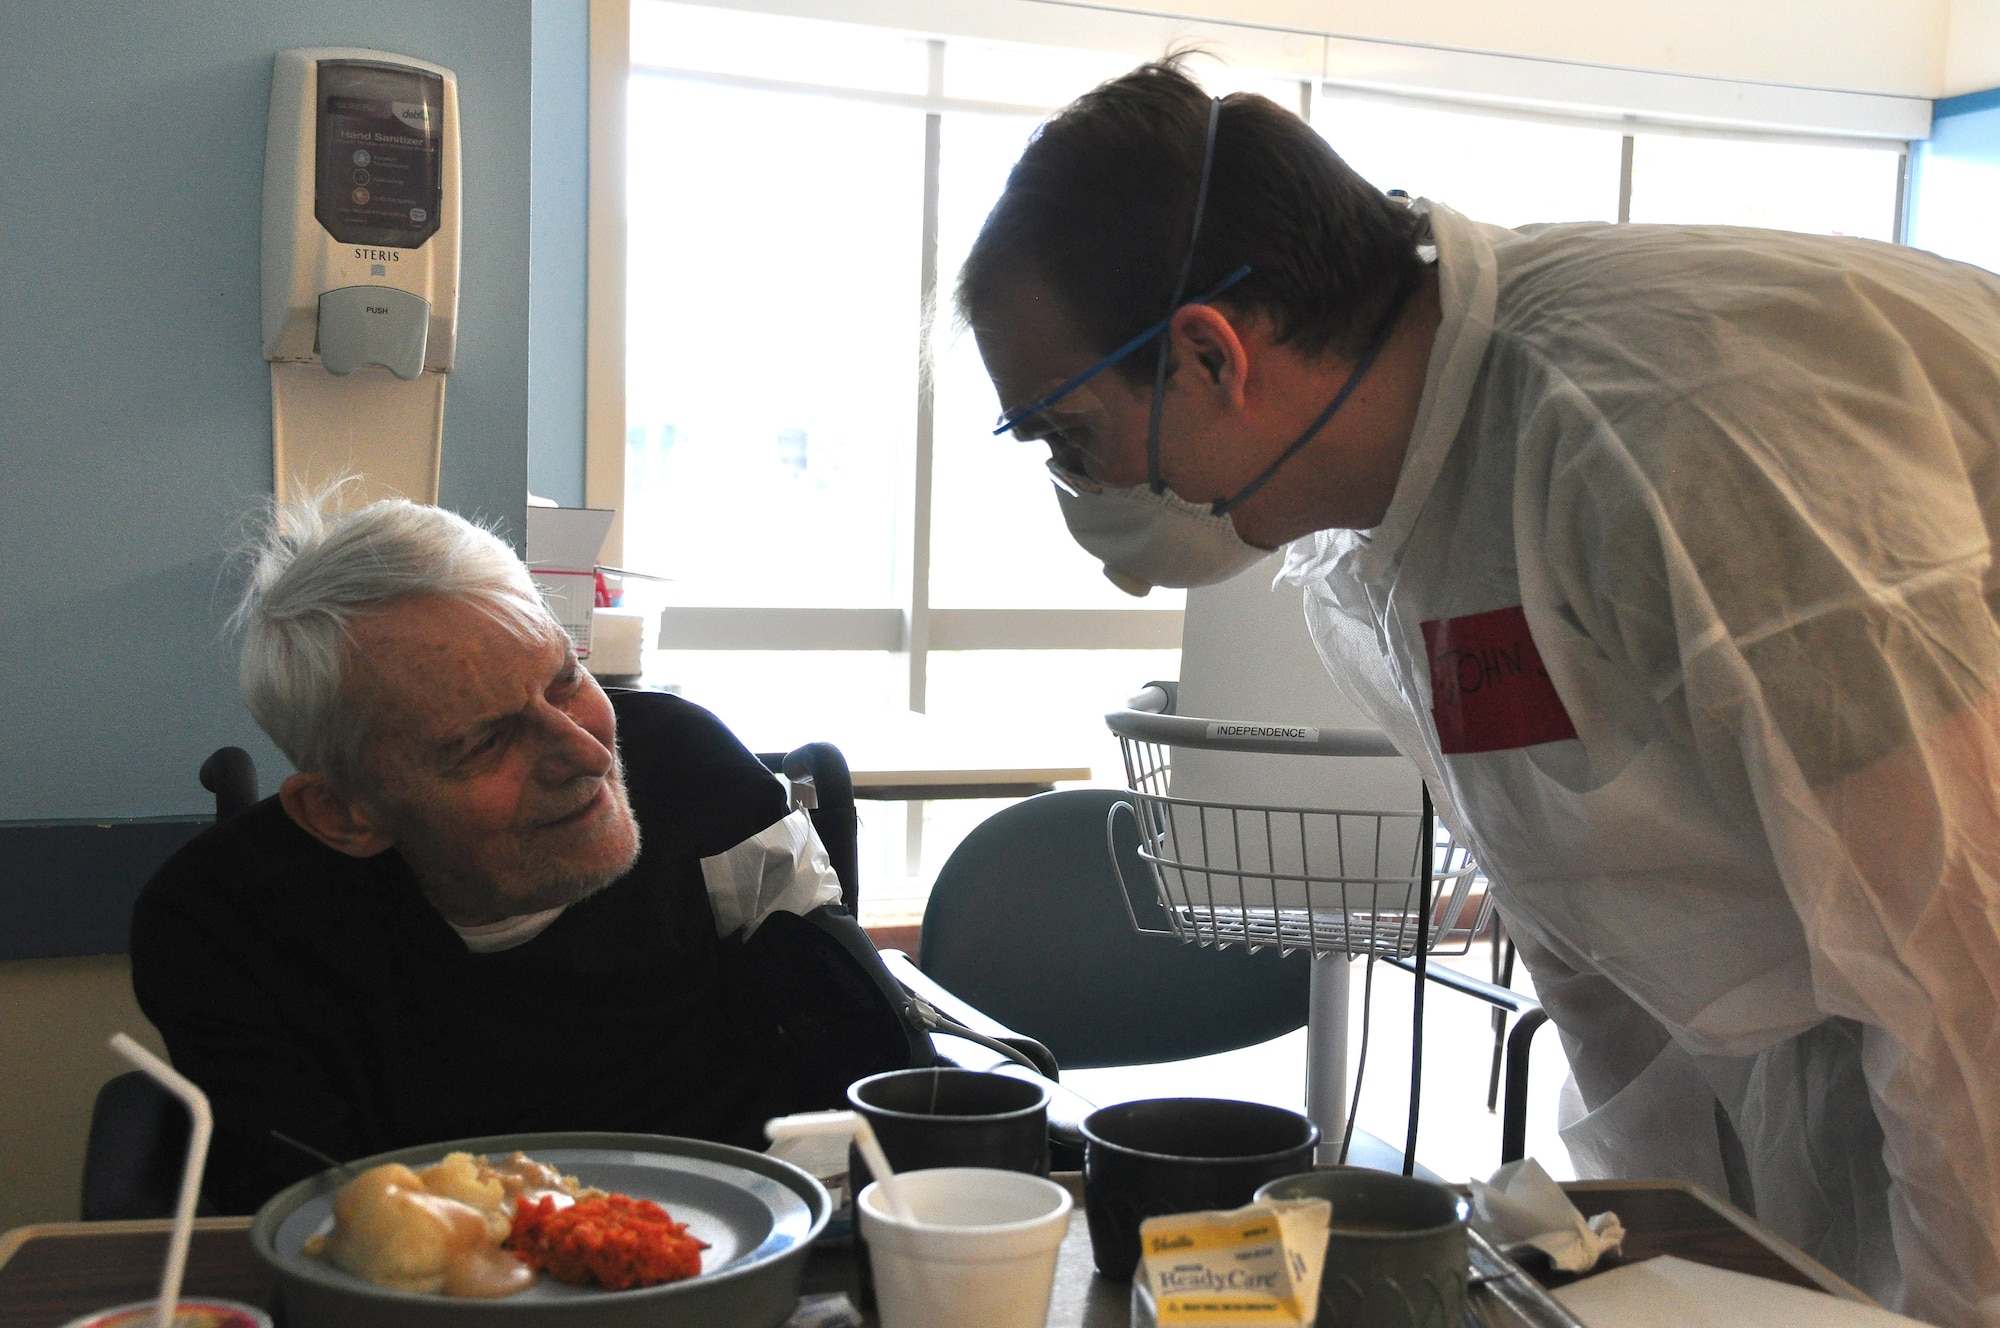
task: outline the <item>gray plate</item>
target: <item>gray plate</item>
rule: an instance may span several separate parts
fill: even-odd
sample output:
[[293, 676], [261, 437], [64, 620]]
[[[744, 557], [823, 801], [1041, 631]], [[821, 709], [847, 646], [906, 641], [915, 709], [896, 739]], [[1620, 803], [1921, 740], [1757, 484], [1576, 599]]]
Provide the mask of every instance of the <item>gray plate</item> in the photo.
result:
[[546, 1278], [528, 1292], [498, 1301], [456, 1300], [377, 1287], [301, 1251], [307, 1237], [331, 1226], [332, 1197], [344, 1178], [334, 1171], [297, 1184], [267, 1202], [252, 1225], [252, 1246], [277, 1275], [289, 1328], [366, 1324], [382, 1328], [467, 1328], [488, 1322], [499, 1328], [615, 1328], [643, 1324], [664, 1328], [774, 1328], [791, 1314], [808, 1245], [826, 1224], [831, 1205], [826, 1190], [806, 1172], [761, 1154], [708, 1142], [662, 1136], [564, 1133], [490, 1137], [411, 1148], [356, 1161], [355, 1170], [393, 1161], [422, 1166], [456, 1150], [501, 1157], [520, 1149], [589, 1185], [658, 1202], [708, 1245], [700, 1277], [662, 1286], [622, 1292], [568, 1286]]

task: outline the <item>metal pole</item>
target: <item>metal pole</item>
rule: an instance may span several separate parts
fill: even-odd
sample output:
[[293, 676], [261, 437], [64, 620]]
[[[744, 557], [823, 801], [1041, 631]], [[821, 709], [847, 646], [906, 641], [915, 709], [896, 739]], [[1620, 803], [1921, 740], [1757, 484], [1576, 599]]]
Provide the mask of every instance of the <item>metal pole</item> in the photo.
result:
[[1408, 1118], [1402, 1173], [1408, 1177], [1415, 1174], [1423, 1061], [1424, 1013], [1432, 902], [1431, 888], [1434, 852], [1434, 808], [1426, 781], [1422, 786], [1421, 823], [1418, 859], [1419, 875], [1419, 906], [1417, 947], [1414, 959], [1413, 1020]]
[[[928, 663], [932, 618], [930, 588], [934, 494], [935, 377], [933, 369], [937, 304], [941, 174], [941, 115], [934, 111], [926, 116], [921, 225], [917, 353], [915, 366], [916, 407], [909, 538], [903, 595], [908, 710], [919, 714], [927, 711]], [[909, 807], [906, 829], [910, 875], [916, 875], [922, 836], [922, 806], [914, 801]], [[946, 43], [934, 38], [929, 43], [929, 88], [932, 96], [942, 96]]]
[[1337, 1161], [1347, 1108], [1347, 1045], [1352, 957], [1342, 952], [1313, 957], [1309, 989], [1308, 1042], [1306, 1097], [1307, 1115], [1321, 1130], [1316, 1160], [1327, 1165]]
[[1548, 1017], [1545, 1011], [1538, 1007], [1522, 1014], [1508, 1039], [1506, 1068], [1507, 1086], [1502, 1128], [1501, 1163], [1516, 1161], [1525, 1155], [1526, 1111], [1531, 1042], [1535, 1032]]
[[1627, 134], [1622, 141], [1617, 221], [1620, 225], [1630, 223], [1635, 151], [1635, 137]]

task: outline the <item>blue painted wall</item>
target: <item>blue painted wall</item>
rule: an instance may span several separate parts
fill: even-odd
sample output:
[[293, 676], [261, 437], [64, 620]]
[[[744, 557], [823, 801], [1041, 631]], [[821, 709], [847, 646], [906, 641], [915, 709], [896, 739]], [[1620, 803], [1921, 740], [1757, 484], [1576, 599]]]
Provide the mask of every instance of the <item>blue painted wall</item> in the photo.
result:
[[259, 197], [272, 53], [300, 45], [369, 45], [440, 62], [460, 77], [465, 222], [457, 368], [449, 379], [441, 501], [522, 531], [529, 423], [531, 0], [316, 0], [312, 5], [223, 0], [66, 0], [0, 7], [0, 587], [0, 821], [200, 814], [212, 805], [194, 779], [202, 755], [225, 742], [250, 747], [270, 784], [286, 769], [237, 702], [232, 652], [217, 637], [229, 606], [220, 563], [232, 522], [271, 485], [268, 375], [258, 344]]
[[2000, 88], [1942, 100], [1935, 104], [1932, 136], [1913, 150], [1906, 236], [1909, 244], [2000, 272], [2000, 178]]
[[568, 506], [583, 506], [585, 462], [585, 335], [588, 178], [588, 0], [533, 0], [533, 146], [530, 349], [528, 474], [530, 490]]

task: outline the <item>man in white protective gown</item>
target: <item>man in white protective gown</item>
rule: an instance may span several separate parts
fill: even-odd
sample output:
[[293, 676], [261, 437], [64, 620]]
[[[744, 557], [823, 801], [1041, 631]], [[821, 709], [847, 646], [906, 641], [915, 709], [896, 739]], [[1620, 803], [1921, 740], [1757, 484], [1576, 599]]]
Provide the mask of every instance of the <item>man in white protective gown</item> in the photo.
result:
[[1292, 114], [1251, 95], [1213, 102], [1168, 61], [1109, 82], [1047, 122], [1023, 154], [960, 275], [959, 297], [1016, 436], [1046, 442], [1069, 530], [1127, 590], [1217, 582], [1286, 545], [1284, 578], [1304, 588], [1306, 623], [1334, 676], [1424, 772], [1453, 831], [1477, 853], [1572, 1061], [1564, 1136], [1584, 1175], [1685, 1177], [1726, 1195], [1884, 1302], [1943, 1325], [2000, 1325], [2000, 573], [2000, 279], [1904, 247], [1743, 229], [1570, 225], [1507, 232], [1374, 191]]

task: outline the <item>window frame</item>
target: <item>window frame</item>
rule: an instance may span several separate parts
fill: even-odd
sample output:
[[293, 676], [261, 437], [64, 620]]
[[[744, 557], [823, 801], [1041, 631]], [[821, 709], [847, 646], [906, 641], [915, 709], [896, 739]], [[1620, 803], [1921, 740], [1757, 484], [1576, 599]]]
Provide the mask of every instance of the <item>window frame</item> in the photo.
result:
[[[626, 89], [635, 72], [718, 85], [825, 96], [919, 109], [927, 115], [918, 360], [933, 343], [938, 304], [938, 184], [942, 115], [962, 111], [1041, 117], [1056, 107], [959, 99], [943, 96], [945, 44], [954, 37], [1109, 50], [1158, 50], [1192, 38], [1244, 67], [1299, 81], [1301, 113], [1309, 119], [1315, 97], [1360, 95], [1467, 113], [1624, 129], [1618, 221], [1628, 221], [1636, 135], [1661, 133], [1855, 145], [1872, 142], [1903, 151], [1894, 235], [1902, 240], [1910, 142], [1929, 134], [1931, 102], [1915, 97], [1794, 87], [1348, 37], [1325, 31], [1177, 18], [1043, 0], [963, 0], [925, 15], [930, 31], [929, 87], [922, 96], [632, 63], [631, 0], [590, 0], [590, 158], [586, 376], [585, 501], [618, 512], [604, 550], [607, 563], [622, 562], [626, 445]], [[926, 710], [928, 653], [943, 649], [1173, 649], [1181, 641], [1181, 609], [936, 609], [930, 603], [934, 404], [930, 376], [917, 363], [915, 445], [904, 497], [912, 514], [891, 608], [677, 607], [665, 609], [660, 626], [680, 650], [873, 650], [902, 654], [907, 663], [909, 710]], [[843, 0], [836, 15], [816, 5], [811, 16], [908, 31], [910, 12], [895, 0]], [[806, 16], [786, 0], [693, 0], [721, 8]]]

